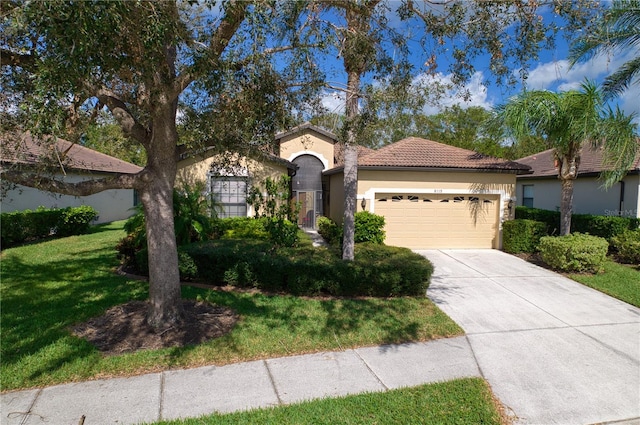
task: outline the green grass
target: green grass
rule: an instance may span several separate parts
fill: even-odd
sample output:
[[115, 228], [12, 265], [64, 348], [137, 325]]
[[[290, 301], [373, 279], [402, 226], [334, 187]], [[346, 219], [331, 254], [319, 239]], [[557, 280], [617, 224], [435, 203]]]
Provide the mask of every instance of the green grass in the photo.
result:
[[604, 272], [599, 274], [592, 275], [582, 274], [573, 274], [569, 275], [570, 278], [583, 284], [626, 302], [635, 306], [640, 307], [640, 266], [633, 266], [620, 264], [608, 259], [604, 266]]
[[485, 381], [479, 378], [470, 378], [397, 390], [380, 393], [369, 393], [339, 398], [310, 401], [288, 406], [227, 414], [216, 414], [193, 419], [163, 422], [158, 424], [171, 425], [197, 425], [250, 424], [262, 425], [315, 424], [363, 424], [430, 424], [434, 425], [501, 424], [501, 417], [492, 399], [491, 392]]
[[0, 387], [3, 391], [113, 376], [123, 376], [176, 368], [215, 365], [295, 354], [410, 341], [420, 341], [462, 334], [462, 330], [425, 297], [407, 297], [392, 299], [307, 299], [294, 297], [230, 292], [215, 292], [189, 287], [183, 287], [183, 297], [205, 299], [217, 304], [232, 307], [242, 318], [230, 334], [197, 346], [156, 350], [145, 350], [134, 353], [105, 357], [89, 343], [72, 335], [69, 327], [102, 314], [110, 307], [132, 300], [145, 300], [148, 294], [148, 283], [131, 280], [113, 273], [118, 263], [114, 246], [124, 235], [122, 222], [96, 227], [92, 234], [47, 241], [6, 250], [1, 253], [2, 280], [0, 288], [1, 310], [0, 335]]

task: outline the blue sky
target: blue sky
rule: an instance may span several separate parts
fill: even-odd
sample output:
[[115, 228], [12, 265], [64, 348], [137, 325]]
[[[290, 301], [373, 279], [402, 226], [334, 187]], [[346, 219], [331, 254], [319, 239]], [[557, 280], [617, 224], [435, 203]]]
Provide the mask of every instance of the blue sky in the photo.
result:
[[[437, 113], [440, 107], [458, 104], [463, 107], [480, 106], [488, 109], [507, 101], [509, 97], [518, 94], [526, 84], [526, 88], [559, 91], [575, 89], [587, 78], [598, 83], [605, 77], [631, 58], [640, 55], [639, 51], [629, 51], [616, 54], [612, 56], [600, 55], [584, 63], [579, 63], [570, 69], [567, 59], [568, 53], [568, 44], [560, 35], [553, 50], [540, 50], [538, 62], [530, 63], [528, 79], [513, 87], [498, 86], [487, 82], [491, 77], [488, 70], [480, 60], [474, 63], [477, 72], [463, 88], [471, 93], [470, 101], [465, 102], [458, 95], [459, 91], [451, 90], [438, 102], [439, 106], [433, 105], [425, 110], [429, 113]], [[625, 112], [638, 114], [635, 121], [640, 124], [640, 85], [634, 85], [615, 101]], [[342, 112], [344, 108], [344, 95], [328, 91], [323, 98], [323, 104], [331, 111]], [[450, 83], [451, 75], [446, 73], [447, 59], [440, 56], [438, 64], [439, 73], [434, 76], [418, 74], [417, 79], [427, 79], [434, 82]], [[341, 62], [335, 64], [336, 73], [329, 78], [343, 83], [345, 78]], [[412, 57], [417, 64], [423, 59], [421, 53], [416, 49]]]

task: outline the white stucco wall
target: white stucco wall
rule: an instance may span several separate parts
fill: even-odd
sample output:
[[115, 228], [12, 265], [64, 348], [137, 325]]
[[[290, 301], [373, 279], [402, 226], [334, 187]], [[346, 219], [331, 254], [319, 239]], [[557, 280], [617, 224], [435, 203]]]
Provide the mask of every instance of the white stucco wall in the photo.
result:
[[[56, 194], [18, 185], [17, 188], [8, 192], [6, 197], [0, 199], [0, 212], [7, 212], [19, 211], [27, 209], [34, 210], [40, 206], [47, 208], [61, 208], [87, 205], [91, 206], [98, 211], [98, 217], [94, 224], [126, 219], [135, 213], [130, 209], [134, 206], [134, 191], [130, 189], [117, 189], [104, 191], [100, 193], [84, 197], [79, 197]], [[62, 181], [69, 182], [77, 182], [82, 180], [83, 176], [68, 174]], [[92, 178], [101, 177], [92, 174]]]
[[[622, 215], [628, 217], [640, 217], [640, 201], [639, 197], [640, 187], [640, 175], [631, 175], [624, 178], [624, 204], [620, 206], [621, 192], [621, 184], [617, 183], [612, 187], [606, 190], [602, 188], [602, 183], [597, 177], [581, 177], [575, 181], [574, 186], [573, 212], [578, 214], [609, 215]], [[518, 178], [516, 192], [518, 206], [523, 205], [523, 185], [534, 185], [534, 200], [533, 207], [535, 208], [558, 211], [560, 207], [561, 186], [558, 179], [538, 179]]]

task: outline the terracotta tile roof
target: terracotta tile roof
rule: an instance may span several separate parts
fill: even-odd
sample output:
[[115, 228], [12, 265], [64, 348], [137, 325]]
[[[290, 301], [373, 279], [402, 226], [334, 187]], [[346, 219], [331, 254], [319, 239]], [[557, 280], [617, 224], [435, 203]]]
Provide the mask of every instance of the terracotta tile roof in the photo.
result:
[[[554, 150], [550, 149], [545, 151], [519, 159], [518, 158], [517, 162], [530, 166], [534, 173], [521, 177], [526, 178], [549, 177], [557, 177], [558, 173], [554, 163]], [[596, 175], [607, 169], [603, 162], [603, 148], [594, 148], [589, 146], [582, 149], [578, 173], [579, 176]], [[629, 172], [634, 173], [640, 172], [640, 152], [639, 152]]]
[[[336, 143], [334, 146], [334, 166], [340, 166], [344, 165], [344, 144], [340, 143]], [[357, 153], [359, 162], [366, 156], [372, 153], [377, 152], [375, 150], [367, 147], [361, 146], [357, 146]]]
[[0, 161], [6, 163], [16, 163], [28, 165], [36, 165], [45, 157], [59, 159], [66, 169], [96, 172], [133, 174], [137, 173], [143, 169], [141, 167], [68, 141], [58, 138], [53, 146], [46, 142], [40, 143], [29, 134], [25, 133], [9, 141], [6, 136], [1, 136], [2, 142], [0, 149]]
[[402, 167], [448, 169], [495, 170], [522, 173], [526, 173], [530, 170], [528, 166], [515, 162], [483, 155], [476, 152], [416, 137], [409, 137], [388, 145], [370, 153], [359, 160], [358, 167]]

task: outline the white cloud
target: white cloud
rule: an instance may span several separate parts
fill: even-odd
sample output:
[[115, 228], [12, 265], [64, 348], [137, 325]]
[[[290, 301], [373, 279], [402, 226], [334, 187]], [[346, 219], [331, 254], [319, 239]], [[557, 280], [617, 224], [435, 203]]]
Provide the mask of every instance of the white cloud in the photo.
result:
[[331, 113], [343, 114], [345, 110], [346, 98], [344, 92], [333, 91], [329, 91], [325, 90], [321, 96], [321, 105], [325, 108]]
[[632, 51], [625, 54], [613, 56], [603, 55], [596, 56], [588, 61], [575, 64], [573, 67], [569, 67], [569, 60], [561, 60], [538, 64], [537, 66], [530, 71], [525, 84], [528, 89], [539, 90], [553, 90], [564, 91], [578, 88], [581, 83], [586, 79], [594, 80], [598, 81], [615, 70], [621, 65], [633, 57]]

